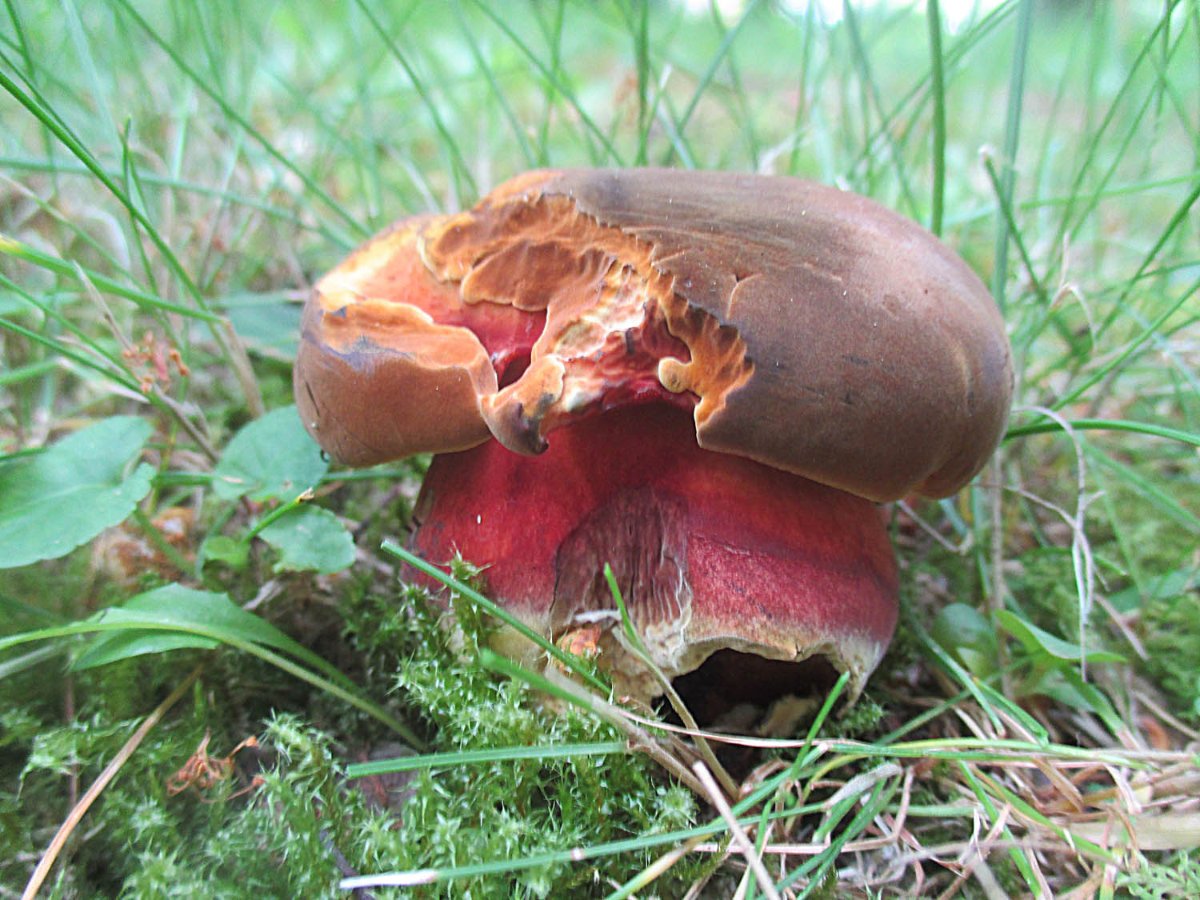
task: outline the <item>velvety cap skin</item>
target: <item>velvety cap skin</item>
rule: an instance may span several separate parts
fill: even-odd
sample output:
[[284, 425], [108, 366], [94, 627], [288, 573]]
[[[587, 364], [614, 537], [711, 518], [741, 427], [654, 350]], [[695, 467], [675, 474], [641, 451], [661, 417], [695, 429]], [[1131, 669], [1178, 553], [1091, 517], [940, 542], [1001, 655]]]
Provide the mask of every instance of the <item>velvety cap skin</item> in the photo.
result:
[[542, 191], [568, 194], [582, 211], [653, 246], [653, 265], [673, 277], [674, 292], [739, 333], [754, 371], [697, 430], [701, 447], [742, 455], [878, 501], [896, 499], [912, 492], [938, 497], [954, 493], [980, 471], [1002, 436], [1011, 401], [1011, 355], [1002, 320], [989, 292], [967, 265], [925, 229], [864, 197], [806, 181], [719, 172], [672, 173], [653, 171], [564, 173], [550, 179]]
[[542, 452], [556, 427], [622, 405], [657, 400], [692, 409], [700, 447], [748, 458], [879, 502], [916, 492], [941, 497], [961, 488], [984, 465], [1003, 432], [1011, 397], [1011, 355], [1000, 315], [982, 283], [956, 255], [920, 226], [860, 196], [797, 179], [728, 173], [646, 169], [540, 171], [507, 182], [462, 214], [407, 220], [370, 244], [320, 282], [308, 307], [295, 377], [297, 401], [307, 424], [323, 447], [341, 461], [363, 464], [420, 451], [458, 451], [494, 436], [513, 451]]

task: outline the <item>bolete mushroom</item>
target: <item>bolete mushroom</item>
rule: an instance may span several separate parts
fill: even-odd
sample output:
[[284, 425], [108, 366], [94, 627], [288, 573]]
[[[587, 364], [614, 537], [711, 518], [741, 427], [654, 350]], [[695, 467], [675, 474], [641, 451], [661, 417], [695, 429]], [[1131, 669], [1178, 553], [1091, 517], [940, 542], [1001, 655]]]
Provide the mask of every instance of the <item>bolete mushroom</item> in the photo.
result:
[[1013, 375], [1003, 322], [985, 287], [960, 258], [918, 225], [858, 195], [795, 179], [719, 172], [569, 170], [532, 172], [501, 185], [467, 213], [407, 218], [363, 246], [319, 282], [305, 310], [294, 385], [301, 416], [316, 440], [338, 461], [361, 466], [420, 452], [436, 452], [418, 500], [413, 548], [430, 560], [445, 562], [457, 552], [482, 567], [492, 598], [555, 641], [588, 628], [621, 690], [649, 699], [659, 687], [622, 648], [603, 565], [611, 564], [633, 620], [664, 674], [691, 684], [735, 702], [800, 691], [815, 674], [812, 658], [849, 674], [855, 696], [891, 641], [897, 615], [897, 570], [878, 503], [917, 493], [939, 498], [957, 491], [981, 469], [1003, 433]]

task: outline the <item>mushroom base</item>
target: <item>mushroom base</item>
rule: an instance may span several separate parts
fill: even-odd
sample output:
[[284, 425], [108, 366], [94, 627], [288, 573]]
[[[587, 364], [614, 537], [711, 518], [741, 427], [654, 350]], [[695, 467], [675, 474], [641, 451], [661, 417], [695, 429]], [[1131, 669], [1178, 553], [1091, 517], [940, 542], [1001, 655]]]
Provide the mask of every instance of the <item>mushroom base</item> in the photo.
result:
[[[413, 548], [430, 561], [445, 562], [457, 553], [483, 568], [489, 595], [536, 630], [570, 649], [599, 653], [619, 693], [649, 702], [662, 688], [625, 647], [615, 606], [602, 570], [611, 565], [635, 626], [662, 673], [686, 686], [692, 702], [702, 707], [706, 695], [735, 697], [746, 685], [759, 684], [764, 702], [779, 695], [811, 693], [814, 666], [762, 664], [750, 657], [795, 664], [816, 657], [851, 675], [850, 692], [855, 697], [887, 648], [897, 617], [897, 573], [880, 510], [869, 501], [745, 459], [699, 449], [690, 414], [672, 407], [653, 403], [605, 413], [560, 428], [546, 453], [532, 458], [513, 454], [494, 442], [433, 459], [418, 502]], [[505, 646], [506, 652], [522, 655], [530, 648]], [[688, 680], [711, 656], [713, 663]]]

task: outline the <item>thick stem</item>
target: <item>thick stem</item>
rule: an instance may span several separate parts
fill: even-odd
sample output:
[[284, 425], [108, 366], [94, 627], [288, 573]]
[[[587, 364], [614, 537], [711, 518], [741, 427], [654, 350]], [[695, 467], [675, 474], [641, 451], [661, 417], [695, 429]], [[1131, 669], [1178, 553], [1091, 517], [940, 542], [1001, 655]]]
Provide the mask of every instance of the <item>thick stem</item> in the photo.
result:
[[[605, 413], [556, 429], [547, 452], [534, 458], [513, 454], [494, 442], [433, 460], [418, 504], [415, 549], [428, 560], [445, 561], [457, 552], [485, 569], [490, 595], [540, 632], [554, 639], [591, 628], [621, 691], [647, 699], [660, 691], [632, 654], [624, 652], [612, 632], [618, 618], [602, 568], [611, 563], [632, 618], [656, 664], [671, 678], [693, 671], [720, 649], [793, 664], [818, 655], [851, 674], [854, 694], [882, 657], [896, 622], [896, 566], [879, 511], [871, 502], [744, 459], [699, 449], [688, 412], [653, 403]], [[713, 688], [733, 701], [772, 699], [782, 693], [803, 693], [813, 667], [776, 665], [725, 660]]]

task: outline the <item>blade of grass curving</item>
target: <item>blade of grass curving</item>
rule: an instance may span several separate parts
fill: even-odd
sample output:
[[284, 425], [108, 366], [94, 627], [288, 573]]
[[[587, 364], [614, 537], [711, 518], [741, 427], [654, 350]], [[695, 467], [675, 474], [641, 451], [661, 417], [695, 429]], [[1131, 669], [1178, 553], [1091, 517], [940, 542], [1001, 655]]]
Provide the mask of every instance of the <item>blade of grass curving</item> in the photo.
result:
[[408, 726], [398, 720], [377, 704], [359, 694], [348, 679], [322, 659], [301, 646], [304, 660], [319, 663], [319, 669], [328, 671], [328, 678], [253, 640], [243, 638], [226, 630], [194, 622], [185, 627], [178, 623], [166, 624], [152, 617], [126, 615], [117, 620], [100, 617], [67, 625], [27, 632], [0, 639], [0, 652], [22, 644], [78, 635], [100, 633], [162, 632], [187, 634], [216, 641], [256, 657], [356, 708], [385, 725], [418, 750], [426, 746]]
[[[564, 850], [543, 852], [516, 859], [502, 859], [444, 868], [429, 868], [400, 872], [383, 873], [355, 876], [342, 879], [338, 886], [343, 890], [355, 890], [374, 887], [412, 887], [515, 872], [551, 865], [578, 862], [669, 845], [675, 845], [695, 838], [720, 835], [728, 829], [726, 823], [719, 818], [712, 822], [692, 828], [642, 836]], [[753, 825], [755, 820], [751, 817], [737, 820], [744, 827]], [[735, 814], [743, 804], [734, 805]], [[790, 810], [789, 815], [799, 814], [797, 810]], [[815, 807], [803, 811], [810, 812], [815, 811]]]
[[56, 658], [66, 653], [67, 647], [60, 643], [53, 643], [18, 656], [0, 663], [0, 681], [35, 667], [48, 660]]
[[91, 85], [89, 104], [92, 108], [94, 116], [102, 120], [105, 130], [113, 141], [118, 137], [117, 124], [108, 100], [108, 91], [101, 81], [100, 74], [91, 50], [91, 45], [82, 23], [74, 0], [60, 0], [59, 7], [62, 15], [59, 19], [73, 47], [76, 57], [74, 61], [79, 64]]
[[[212, 316], [207, 301], [157, 228], [138, 208], [114, 180], [110, 178], [87, 148], [27, 82], [28, 91], [23, 89], [0, 68], [0, 85], [34, 116], [48, 127], [59, 141], [71, 151], [121, 204], [135, 224], [141, 226], [187, 294], [199, 310]], [[234, 360], [238, 350], [230, 345], [230, 336], [210, 319], [206, 319], [212, 337], [227, 359]], [[247, 404], [252, 410], [261, 407], [261, 399], [251, 392], [246, 395]], [[243, 389], [257, 390], [257, 382], [248, 383], [243, 379], [238, 380]]]
[[814, 36], [817, 27], [816, 18], [817, 4], [809, 3], [805, 4], [804, 35], [798, 65], [798, 78], [796, 111], [792, 128], [792, 144], [787, 174], [799, 175], [800, 137], [805, 129], [809, 111], [809, 83], [813, 56]]
[[690, 121], [704, 94], [708, 89], [742, 30], [760, 4], [761, 0], [750, 0], [741, 11], [739, 18], [732, 28], [726, 30], [716, 51], [699, 78], [690, 98], [681, 115], [675, 120], [675, 128], [678, 134], [685, 135]]
[[627, 736], [631, 749], [643, 751], [668, 773], [702, 798], [708, 797], [703, 786], [683, 762], [665, 748], [618, 708], [577, 683], [566, 679], [555, 681], [534, 672], [487, 648], [480, 648], [479, 663], [486, 669], [511, 679], [520, 681], [540, 692], [559, 699], [592, 714]]
[[[1123, 504], [1119, 505], [1105, 472], [1098, 475], [1093, 470], [1092, 478], [1099, 483], [1100, 495], [1098, 501], [1103, 511], [1103, 520], [1111, 531], [1116, 547], [1117, 564], [1129, 579], [1140, 597], [1151, 596], [1148, 586], [1148, 578], [1137, 548], [1137, 543], [1131, 532], [1128, 510]], [[1145, 648], [1130, 640], [1131, 649], [1140, 658], [1146, 658]], [[1116, 623], [1119, 631], [1125, 632], [1120, 623]], [[1110, 609], [1106, 605], [1105, 612], [1111, 617]]]
[[529, 760], [533, 761], [624, 754], [630, 750], [624, 741], [506, 747], [429, 754], [347, 764], [346, 777], [351, 779], [427, 769], [456, 767], [500, 762]]
[[[1193, 446], [1200, 447], [1200, 434], [1154, 424], [1135, 421], [1084, 418], [1066, 421], [1070, 428], [1076, 431], [1083, 430], [1118, 431], [1162, 438]], [[1061, 425], [1054, 421], [1043, 420], [1026, 425], [1011, 427], [1002, 438], [1006, 441], [1036, 434], [1050, 433], [1062, 430]]]
[[[809, 727], [804, 740], [787, 771], [782, 783], [787, 783], [798, 777], [801, 769], [809, 764], [811, 752], [816, 737], [830, 715], [837, 701], [842, 695], [850, 680], [850, 672], [842, 673], [828, 693]], [[781, 804], [781, 795], [777, 795], [774, 802], [777, 807]]]
[[[825, 885], [828, 873], [836, 863], [843, 846], [852, 839], [862, 834], [887, 805], [895, 791], [896, 778], [885, 782], [875, 784], [870, 793], [862, 802], [862, 807], [843, 831], [832, 839], [828, 847], [799, 866], [775, 884], [778, 890], [787, 891], [800, 880], [807, 877], [808, 881], [804, 888], [795, 894], [798, 899], [810, 896], [815, 891], [821, 890]], [[860, 797], [853, 797], [847, 805], [846, 811], [859, 801]]]
[[945, 90], [942, 52], [942, 26], [939, 0], [928, 0], [926, 10], [929, 34], [931, 93], [932, 98], [931, 151], [932, 180], [931, 193], [930, 231], [940, 237], [942, 233], [945, 179], [946, 120], [945, 115]]
[[945, 650], [922, 626], [915, 625], [919, 641], [930, 650], [934, 661], [962, 684], [988, 716], [989, 720], [997, 731], [1003, 731], [1003, 726], [995, 710], [1000, 709], [1020, 724], [1023, 729], [1037, 738], [1039, 747], [1049, 743], [1049, 734], [1046, 727], [995, 685], [995, 680], [1011, 673], [1013, 666], [1009, 665], [987, 680], [977, 678], [961, 666]]
[[[1141, 118], [1149, 107], [1149, 99], [1144, 102], [1135, 116], [1117, 152], [1113, 154], [1113, 164], [1091, 192], [1084, 191], [1083, 184], [1096, 162], [1100, 148], [1113, 149], [1104, 139], [1105, 134], [1116, 121], [1128, 94], [1132, 93], [1141, 68], [1152, 55], [1157, 43], [1170, 18], [1169, 14], [1162, 17], [1147, 37], [1134, 59], [1123, 67], [1124, 80], [1114, 96], [1101, 122], [1085, 142], [1086, 154], [1065, 197], [1069, 199], [1060, 222], [1055, 244], [1060, 245], [1065, 238], [1076, 231], [1093, 212], [1098, 201], [1098, 191], [1102, 190], [1114, 173], [1119, 162], [1127, 157], [1128, 146], [1140, 130]], [[1088, 198], [1082, 209], [1076, 206], [1081, 198]]]
[[[454, 174], [467, 188], [467, 192], [459, 191], [460, 196], [465, 193], [473, 197], [478, 195], [478, 186], [462, 154], [457, 141], [443, 119], [438, 104], [394, 38], [392, 32], [385, 28], [370, 6], [363, 0], [355, 0], [357, 7], [367, 19], [394, 59], [402, 68], [430, 117], [440, 142], [448, 157]], [[413, 4], [408, 11], [409, 15], [417, 4]]]
[[1120, 748], [1106, 748], [1083, 747], [1021, 739], [958, 737], [925, 739], [897, 743], [887, 746], [844, 739], [822, 739], [817, 746], [828, 759], [812, 773], [822, 777], [839, 768], [865, 760], [888, 759], [931, 759], [959, 762], [978, 762], [989, 763], [1026, 761], [1031, 758], [1077, 762], [1094, 762], [1100, 764], [1145, 769], [1155, 760], [1175, 759], [1180, 751], [1127, 750]]
[[45, 359], [0, 371], [0, 388], [8, 387], [36, 379], [58, 368], [58, 363], [52, 359]]
[[[1122, 352], [1094, 371], [1078, 385], [1067, 392], [1050, 405], [1050, 410], [1057, 411], [1074, 402], [1094, 386], [1124, 365], [1149, 341], [1154, 337], [1165, 322], [1179, 310], [1183, 308], [1184, 304], [1200, 291], [1200, 278], [1183, 292], [1179, 298], [1142, 329], [1141, 333], [1128, 343]], [[1189, 207], [1200, 195], [1200, 183], [1190, 196]], [[1127, 295], [1129, 288], [1128, 284], [1122, 296]]]
[[[957, 767], [964, 777], [965, 782], [981, 805], [989, 823], [995, 823], [998, 819], [998, 812], [992, 799], [976, 775], [975, 769], [965, 762], [958, 762]], [[1043, 896], [1040, 882], [1026, 858], [1015, 845], [1010, 847], [1008, 854], [1016, 866], [1030, 891], [1032, 896]], [[1006, 823], [1002, 830], [1007, 841], [1012, 845], [1017, 843]]]
[[[377, 221], [387, 207], [386, 193], [379, 163], [380, 153], [378, 149], [388, 140], [388, 135], [381, 132], [380, 126], [384, 122], [386, 105], [377, 94], [375, 66], [361, 63], [353, 66], [353, 80], [356, 99], [350, 106], [358, 116], [359, 126], [355, 129], [332, 128], [334, 138], [345, 136], [352, 146], [349, 156], [353, 163], [358, 182], [357, 194], [366, 202], [366, 219], [371, 223]], [[367, 35], [359, 16], [346, 16], [347, 26], [351, 33], [351, 46], [358, 49], [367, 46]], [[323, 127], [326, 120], [320, 111], [313, 109], [313, 121]]]
[[1186, 224], [1191, 223], [1190, 215], [1192, 208], [1200, 197], [1200, 181], [1197, 181], [1178, 207], [1152, 247], [1146, 254], [1135, 273], [1129, 278], [1108, 315], [1097, 327], [1097, 335], [1103, 335], [1124, 309], [1124, 305], [1135, 285], [1147, 271], [1170, 239]]
[[[1112, 177], [1119, 162], [1126, 157], [1126, 150], [1136, 142], [1157, 142], [1163, 133], [1164, 99], [1169, 98], [1177, 111], [1178, 123], [1195, 137], [1195, 129], [1191, 122], [1193, 115], [1192, 102], [1179, 98], [1176, 87], [1168, 75], [1169, 67], [1176, 54], [1182, 50], [1183, 59], [1187, 62], [1186, 28], [1180, 31], [1172, 44], [1171, 26], [1172, 4], [1170, 0], [1163, 5], [1164, 11], [1160, 24], [1164, 25], [1160, 32], [1161, 55], [1154, 52], [1148, 53], [1147, 58], [1154, 69], [1154, 80], [1137, 112], [1136, 120], [1127, 133], [1126, 137], [1101, 181], [1104, 185]], [[1150, 170], [1152, 153], [1137, 154], [1142, 159], [1145, 172]], [[1152, 118], [1152, 122], [1146, 126], [1141, 125], [1141, 120], [1148, 116]]]
[[[0, 284], [41, 313], [45, 320], [53, 322], [75, 336], [83, 347], [91, 351], [94, 357], [79, 352], [55, 336], [35, 332], [7, 319], [0, 320], [2, 327], [19, 334], [53, 351], [57, 354], [96, 372], [134, 393], [141, 395], [140, 386], [119, 354], [109, 350], [91, 336], [90, 332], [72, 318], [64, 315], [52, 306], [41, 301], [1, 274]], [[101, 361], [106, 361], [112, 368], [106, 368]]]
[[[302, 221], [294, 211], [281, 207], [261, 198], [239, 193], [232, 190], [185, 180], [175, 174], [161, 175], [151, 172], [142, 172], [140, 178], [148, 186], [169, 188], [179, 193], [186, 193], [248, 208], [262, 213], [267, 217], [294, 227], [299, 231], [314, 230], [312, 226]], [[87, 176], [92, 174], [91, 170], [78, 161], [52, 161], [11, 156], [0, 156], [0, 167], [21, 172], [47, 174], [53, 176]], [[1158, 186], [1163, 183], [1156, 183], [1151, 185], [1139, 185], [1129, 190]], [[106, 177], [115, 180], [117, 176], [105, 169]], [[99, 252], [103, 252], [98, 246], [94, 245]]]
[[692, 770], [705, 787], [712, 805], [716, 807], [727, 826], [731, 845], [740, 850], [750, 871], [754, 876], [757, 883], [769, 900], [782, 900], [781, 895], [776, 890], [759, 854], [744, 829], [740, 826], [715, 780], [702, 761], [697, 761], [692, 765]]
[[[837, 701], [844, 692], [850, 680], [850, 672], [843, 672], [827, 694], [821, 706], [809, 727], [802, 744], [795, 754], [791, 763], [779, 779], [778, 786], [770, 802], [763, 805], [758, 824], [758, 848], [760, 852], [767, 835], [768, 812], [781, 813], [792, 791], [791, 785], [801, 779], [802, 775], [819, 758], [820, 753], [812, 753], [814, 741], [830, 715]], [[801, 796], [807, 798], [807, 788]]]
[[905, 735], [919, 730], [931, 721], [956, 708], [964, 701], [972, 697], [971, 692], [964, 688], [957, 693], [946, 698], [937, 704], [906, 720], [903, 724], [889, 732], [875, 739], [875, 743], [883, 747], [888, 747], [896, 743]]
[[1019, 146], [1028, 51], [1032, 30], [1033, 0], [1019, 0], [1013, 60], [1011, 66], [1007, 108], [998, 199], [1000, 206], [996, 216], [995, 261], [991, 288], [993, 296], [1003, 315], [1007, 305], [1008, 253], [1009, 240], [1014, 232], [1003, 209], [1011, 210], [1016, 183], [1016, 162]]
[[664, 166], [672, 161], [671, 152], [685, 169], [696, 169], [695, 157], [689, 142], [678, 126], [678, 117], [671, 99], [664, 89], [656, 95], [662, 100], [658, 107], [657, 119], [667, 136], [670, 146], [670, 153], [664, 155], [662, 162]]
[[163, 256], [164, 260], [202, 312], [208, 312], [206, 302], [165, 240], [152, 223], [122, 189], [114, 177], [101, 167], [98, 161], [83, 143], [57, 114], [49, 103], [27, 82], [25, 90], [0, 69], [0, 85], [31, 114], [50, 129], [54, 135], [123, 206], [135, 224], [141, 226]]
[[[844, 25], [851, 44], [851, 57], [857, 71], [859, 87], [862, 93], [861, 109], [863, 118], [863, 133], [861, 137], [864, 147], [872, 146], [869, 142], [880, 138], [887, 148], [889, 161], [896, 174], [904, 207], [910, 216], [916, 215], [917, 203], [906, 169], [902, 162], [902, 155], [890, 123], [885, 117], [881, 93], [870, 63], [869, 55], [858, 24], [858, 15], [849, 0], [844, 0], [842, 7]], [[870, 116], [873, 111], [880, 121], [880, 126], [872, 135], [870, 129]], [[870, 153], [867, 158], [869, 163], [875, 156]]]
[[633, 622], [610, 563], [605, 563], [603, 573], [611, 595], [617, 607], [628, 648], [632, 651], [654, 676], [671, 706], [679, 716], [685, 727], [696, 733], [694, 737], [696, 746], [704, 760], [720, 782], [723, 790], [730, 796], [738, 796], [738, 784], [719, 761], [708, 742], [700, 733], [701, 729], [692, 714], [667, 677], [651, 656]]
[[624, 160], [610, 139], [586, 111], [568, 86], [555, 79], [553, 72], [546, 65], [516, 33], [499, 13], [483, 0], [472, 0], [482, 13], [498, 27], [539, 72], [542, 78], [552, 83], [554, 90], [568, 102], [586, 131], [598, 142], [605, 152], [605, 156], [601, 157], [595, 151], [594, 146], [589, 146], [594, 164], [598, 164], [604, 161], [609, 161], [624, 166]]
[[637, 120], [637, 148], [633, 162], [634, 166], [645, 166], [648, 162], [648, 146], [650, 129], [654, 118], [654, 112], [649, 103], [650, 84], [653, 73], [650, 60], [649, 15], [650, 0], [637, 0], [633, 5], [636, 21], [631, 21], [631, 29], [636, 63], [638, 111]]
[[[150, 220], [144, 192], [130, 146], [131, 121], [127, 120], [117, 136], [121, 152], [121, 181], [125, 196], [136, 206], [140, 218]], [[157, 282], [153, 264], [147, 252], [146, 244], [141, 240], [136, 238], [131, 242], [139, 258], [144, 281], [155, 295], [163, 292]], [[160, 316], [154, 317], [164, 329], [170, 329], [167, 320]], [[179, 343], [176, 335], [171, 333], [172, 343]], [[133, 230], [138, 231], [138, 222], [134, 221]]]
[[[1196, 322], [1195, 316], [1189, 316], [1172, 324], [1169, 332], [1161, 330], [1166, 320], [1195, 294], [1200, 293], [1200, 278], [1186, 290], [1181, 298], [1153, 321], [1148, 321], [1140, 310], [1126, 306], [1126, 313], [1143, 331], [1127, 345], [1119, 357], [1109, 354], [1104, 373], [1099, 382], [1112, 384], [1119, 370], [1132, 361], [1132, 356], [1142, 349], [1138, 344], [1153, 340], [1156, 352], [1163, 352], [1174, 361], [1178, 355], [1169, 352], [1170, 344], [1168, 339], [1172, 334], [1184, 330]], [[1081, 365], [1074, 353], [1064, 352], [1055, 358], [1045, 362], [1026, 376], [1027, 383], [1038, 384], [1066, 368]], [[1144, 278], [1165, 276], [1178, 272], [1190, 272], [1192, 267], [1182, 262], [1176, 266], [1167, 266], [1143, 275]], [[1159, 292], [1159, 300], [1164, 299], [1166, 290]], [[1072, 402], [1081, 400], [1076, 396]]]
[[[23, 71], [31, 82], [39, 71], [20, 15], [12, 0], [4, 0], [20, 57], [24, 64]], [[44, 124], [39, 124], [38, 130], [42, 141], [44, 158], [48, 161], [52, 171], [55, 164], [55, 143], [53, 135]], [[50, 171], [53, 192], [58, 193], [60, 187], [56, 172]]]
[[347, 226], [355, 237], [344, 239], [347, 244], [357, 243], [369, 236], [366, 228], [316, 183], [312, 177], [301, 169], [227, 102], [223, 96], [212, 88], [204, 78], [184, 60], [179, 51], [163, 38], [132, 6], [128, 0], [115, 0], [125, 13], [138, 27], [202, 93], [217, 105], [226, 119], [239, 127], [276, 162], [299, 179], [306, 189], [311, 194]]
[[464, 14], [460, 0], [455, 0], [453, 6], [459, 26], [459, 31], [466, 42], [475, 64], [477, 70], [483, 73], [491, 95], [497, 103], [516, 141], [526, 165], [532, 167], [537, 165], [539, 154], [529, 142], [526, 131], [512, 107], [507, 92], [501, 88], [491, 64], [483, 55], [473, 27]]
[[[605, 896], [603, 900], [627, 900], [642, 891], [672, 868], [675, 864], [694, 851], [703, 841], [703, 837], [695, 837], [677, 844], [636, 875]], [[712, 872], [724, 862], [720, 854], [714, 854], [714, 859], [710, 864]], [[704, 879], [703, 872], [700, 880]]]
[[1014, 335], [1014, 343], [1019, 343], [1015, 354], [1017, 361], [1025, 360], [1033, 343], [1048, 323], [1054, 325], [1059, 338], [1071, 348], [1072, 355], [1078, 355], [1080, 340], [1060, 318], [1054, 314], [1053, 302], [1035, 268], [1013, 210], [1011, 196], [1005, 197], [1004, 189], [990, 153], [984, 152], [982, 162], [999, 209], [1005, 220], [1006, 227], [1016, 246], [1024, 268], [1040, 304], [1042, 312], [1038, 321], [1023, 329], [1023, 340], [1018, 341], [1018, 335]]
[[1120, 862], [1120, 854], [1112, 852], [1093, 842], [1073, 833], [1067, 828], [1050, 819], [1000, 781], [985, 772], [980, 771], [975, 773], [980, 782], [994, 795], [1000, 798], [1023, 816], [1058, 835], [1067, 844], [1084, 855], [1112, 865]]
[[552, 22], [546, 23], [543, 13], [543, 3], [530, 3], [530, 10], [533, 17], [539, 24], [549, 53], [549, 78], [543, 81], [543, 109], [538, 131], [537, 149], [540, 166], [545, 167], [549, 165], [548, 151], [551, 121], [553, 116], [556, 100], [556, 84], [563, 81], [567, 77], [562, 68], [561, 52], [565, 11], [565, 0], [560, 0], [554, 8]]
[[112, 380], [132, 393], [137, 393], [141, 390], [136, 382], [124, 378], [118, 373], [106, 368], [95, 360], [67, 348], [60, 341], [43, 336], [7, 319], [0, 318], [0, 328], [19, 334], [26, 339], [46, 347], [59, 355], [81, 366], [96, 372], [104, 377]]
[[1088, 444], [1084, 444], [1084, 450], [1090, 464], [1095, 463], [1098, 468], [1107, 470], [1122, 481], [1126, 486], [1137, 493], [1141, 499], [1150, 502], [1159, 513], [1192, 533], [1200, 534], [1200, 518], [1185, 507], [1157, 482], [1152, 480], [1133, 467]]
[[[897, 102], [883, 118], [875, 130], [867, 135], [862, 143], [860, 152], [850, 167], [855, 169], [867, 164], [875, 147], [887, 137], [887, 132], [898, 122], [907, 122], [912, 129], [920, 119], [920, 111], [928, 100], [927, 93], [930, 89], [931, 80], [928, 74], [916, 82]], [[943, 57], [945, 73], [952, 73], [969, 58], [970, 53], [1001, 27], [1013, 13], [1019, 0], [1007, 0], [989, 12], [965, 35], [959, 38]]]
[[[745, 88], [731, 43], [726, 54], [726, 67], [729, 73], [730, 91], [738, 106], [736, 117], [741, 125], [741, 131], [746, 140], [752, 170], [758, 171], [760, 167], [760, 158], [761, 146], [756, 131], [748, 94]], [[723, 35], [729, 30], [725, 24], [720, 6], [717, 2], [709, 5], [710, 17], [718, 31]], [[746, 9], [739, 20], [738, 25], [750, 14], [752, 10]]]
[[[667, 91], [672, 69], [668, 61], [657, 71], [651, 53], [655, 46], [650, 37], [650, 10], [653, 4], [647, 0], [637, 0], [643, 21], [637, 26], [636, 44], [639, 61], [639, 104], [643, 103], [640, 95], [645, 92], [644, 106], [639, 105], [639, 152], [644, 154], [634, 165], [649, 165], [651, 154], [650, 137], [656, 122], [686, 168], [694, 168], [693, 155], [676, 127], [677, 119]], [[670, 35], [678, 31], [681, 19], [687, 15], [686, 10], [681, 6], [672, 10], [672, 20], [658, 26]], [[641, 71], [643, 55], [645, 71]]]
[[163, 300], [158, 296], [122, 284], [95, 271], [44, 252], [30, 245], [0, 233], [0, 254], [14, 257], [61, 276], [77, 277], [81, 272], [92, 285], [104, 292], [129, 300], [143, 308], [160, 310], [211, 323], [222, 322], [222, 317], [206, 310], [183, 306]]
[[[207, 231], [200, 244], [199, 261], [196, 265], [196, 280], [201, 289], [209, 293], [220, 293], [217, 280], [223, 265], [229, 257], [219, 258], [221, 221], [228, 215], [231, 219], [235, 211], [228, 198], [228, 189], [236, 175], [238, 163], [243, 159], [245, 136], [243, 132], [239, 131], [232, 138], [232, 142], [226, 151], [226, 159], [219, 184], [220, 198], [209, 216], [210, 220]], [[238, 230], [224, 246], [242, 246], [246, 236]], [[181, 155], [186, 130], [182, 128], [177, 146]], [[250, 221], [257, 216], [251, 211], [247, 211], [243, 227], [248, 227]], [[253, 280], [247, 277], [246, 282]]]
[[610, 688], [587, 667], [580, 659], [558, 647], [507, 611], [472, 588], [398, 544], [385, 540], [380, 547], [383, 551], [402, 560], [409, 565], [459, 594], [508, 626], [540, 648], [558, 662], [593, 686], [607, 695]]

